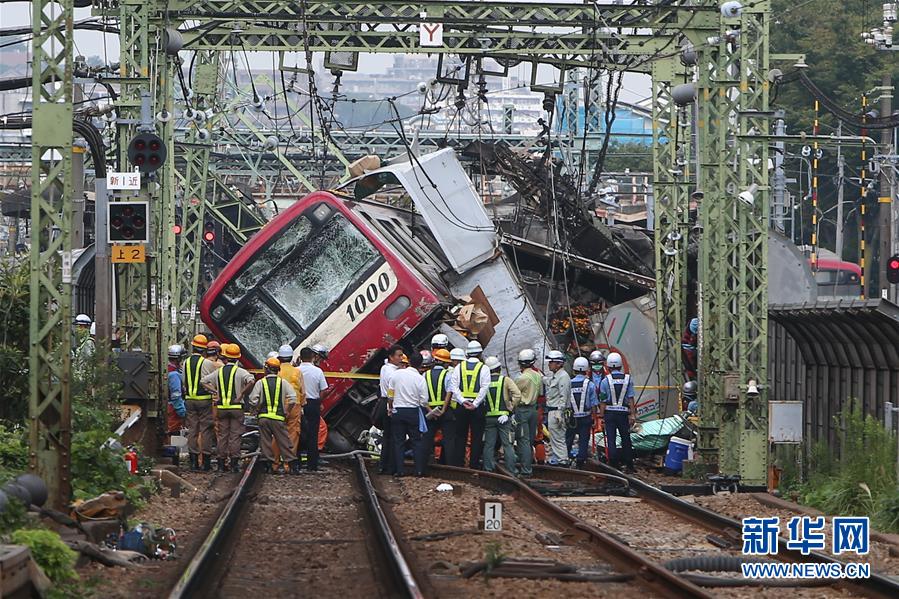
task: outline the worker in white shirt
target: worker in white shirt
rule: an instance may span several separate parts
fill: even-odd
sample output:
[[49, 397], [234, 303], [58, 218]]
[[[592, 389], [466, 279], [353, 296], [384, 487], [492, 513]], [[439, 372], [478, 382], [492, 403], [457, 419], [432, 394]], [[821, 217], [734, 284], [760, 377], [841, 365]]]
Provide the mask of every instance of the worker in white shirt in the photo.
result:
[[391, 377], [401, 366], [405, 352], [401, 345], [394, 345], [387, 349], [387, 358], [381, 368], [379, 378], [379, 397], [372, 414], [372, 424], [382, 431], [381, 448], [381, 455], [379, 469], [379, 474], [389, 474], [394, 471], [393, 464], [392, 435], [391, 425], [392, 419], [388, 409], [388, 388]]
[[454, 401], [459, 405], [456, 411], [456, 428], [455, 457], [451, 465], [464, 466], [465, 454], [469, 433], [471, 434], [471, 446], [469, 468], [480, 469], [483, 449], [483, 437], [487, 407], [485, 401], [491, 382], [490, 372], [479, 359], [484, 351], [479, 341], [469, 341], [466, 351], [467, 358], [454, 369], [451, 378], [451, 387]]
[[416, 476], [424, 476], [426, 462], [422, 446], [422, 433], [421, 428], [424, 418], [423, 410], [428, 406], [428, 394], [427, 383], [421, 373], [423, 362], [423, 358], [420, 353], [413, 353], [409, 358], [409, 367], [400, 369], [392, 374], [388, 387], [388, 408], [392, 421], [391, 426], [393, 438], [394, 462], [394, 476], [403, 476], [404, 449], [406, 438], [410, 438], [414, 459], [414, 471]]
[[319, 455], [318, 440], [319, 422], [321, 418], [321, 401], [322, 394], [329, 386], [322, 370], [314, 362], [317, 353], [310, 348], [305, 347], [300, 350], [301, 363], [299, 367], [305, 387], [307, 402], [303, 409], [303, 429], [301, 433], [301, 445], [306, 445], [307, 455], [307, 469], [312, 472], [319, 471]]

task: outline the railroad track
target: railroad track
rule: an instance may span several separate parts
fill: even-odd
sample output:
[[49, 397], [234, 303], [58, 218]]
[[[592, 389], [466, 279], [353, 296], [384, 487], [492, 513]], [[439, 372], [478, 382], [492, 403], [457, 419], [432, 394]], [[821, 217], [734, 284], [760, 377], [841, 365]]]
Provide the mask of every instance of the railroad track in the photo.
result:
[[[621, 500], [615, 505], [616, 515], [614, 521], [603, 520], [601, 508], [572, 500], [570, 504], [579, 506], [571, 509], [582, 517], [594, 522], [601, 521], [604, 527], [620, 520], [626, 526], [615, 531], [626, 539], [628, 526], [640, 529], [643, 522], [649, 522], [655, 531], [654, 535], [637, 534], [636, 542], [646, 548], [647, 552], [659, 559], [684, 557], [710, 550], [739, 555], [742, 543], [742, 524], [738, 521], [667, 493], [637, 478], [598, 462], [589, 464], [594, 472], [545, 466], [534, 466], [535, 487], [547, 487], [547, 482], [574, 487], [593, 488], [607, 486], [618, 487], [623, 480], [630, 490], [628, 494], [638, 499], [642, 505], [628, 507], [627, 500]], [[838, 580], [833, 586], [861, 596], [880, 598], [899, 598], [899, 581], [873, 573], [869, 579]], [[808, 555], [787, 548], [785, 539], [781, 538], [777, 558], [783, 561], [795, 562], [846, 563], [827, 555], [813, 552]], [[658, 545], [659, 541], [676, 539], [679, 534], [683, 534], [687, 546], [671, 553]], [[673, 516], [673, 522], [663, 527], [652, 520]], [[820, 587], [815, 590], [818, 597], [827, 587]]]
[[[433, 465], [426, 479], [403, 478], [398, 481], [376, 481], [384, 495], [404, 493], [406, 502], [388, 502], [388, 514], [406, 533], [401, 541], [417, 570], [434, 570], [422, 561], [433, 560], [446, 553], [454, 556], [471, 555], [471, 546], [449, 545], [440, 546], [429, 553], [423, 542], [457, 534], [478, 534], [476, 530], [445, 530], [449, 527], [459, 528], [459, 510], [469, 529], [475, 525], [479, 496], [473, 497], [471, 489], [460, 497], [433, 492], [435, 479], [485, 489], [491, 496], [503, 498], [511, 520], [519, 526], [507, 538], [491, 533], [480, 533], [478, 548], [489, 544], [491, 539], [509, 541], [518, 550], [545, 557], [540, 551], [553, 542], [551, 538], [534, 541], [535, 536], [544, 536], [546, 530], [555, 530], [563, 540], [554, 549], [559, 555], [588, 565], [588, 570], [602, 570], [603, 576], [573, 576], [567, 580], [589, 583], [592, 579], [603, 582], [589, 587], [566, 587], [555, 582], [550, 586], [549, 582], [566, 579], [537, 573], [539, 566], [517, 561], [517, 556], [507, 556], [513, 568], [523, 577], [542, 579], [541, 592], [567, 596], [605, 596], [710, 597], [705, 590], [661, 566], [655, 561], [629, 547], [618, 539], [560, 508], [520, 481], [504, 475], [447, 466]], [[443, 587], [440, 580], [433, 581], [439, 596], [460, 596], [477, 594], [476, 587], [464, 587], [457, 576], [446, 576]], [[432, 522], [416, 524], [414, 513], [408, 508], [410, 504], [438, 518]], [[492, 579], [490, 588], [502, 595], [504, 588], [499, 580]], [[410, 531], [433, 531], [425, 535], [412, 535]], [[522, 531], [530, 537], [522, 539]], [[434, 533], [434, 529], [446, 532]]]
[[259, 474], [255, 457], [210, 533], [170, 594], [170, 599], [209, 597], [248, 597], [333, 596], [337, 593], [349, 597], [383, 597], [420, 598], [424, 596], [405, 560], [385, 516], [362, 458], [355, 455], [348, 464], [333, 463], [328, 472], [296, 476]]

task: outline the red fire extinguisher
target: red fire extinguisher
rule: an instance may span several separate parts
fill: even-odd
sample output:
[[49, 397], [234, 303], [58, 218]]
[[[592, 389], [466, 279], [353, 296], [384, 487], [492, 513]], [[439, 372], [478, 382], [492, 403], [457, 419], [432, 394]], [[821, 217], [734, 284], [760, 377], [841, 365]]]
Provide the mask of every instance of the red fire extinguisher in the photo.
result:
[[124, 459], [126, 463], [128, 469], [131, 474], [136, 474], [138, 470], [138, 456], [136, 452], [133, 447], [130, 447], [127, 453], [124, 454]]

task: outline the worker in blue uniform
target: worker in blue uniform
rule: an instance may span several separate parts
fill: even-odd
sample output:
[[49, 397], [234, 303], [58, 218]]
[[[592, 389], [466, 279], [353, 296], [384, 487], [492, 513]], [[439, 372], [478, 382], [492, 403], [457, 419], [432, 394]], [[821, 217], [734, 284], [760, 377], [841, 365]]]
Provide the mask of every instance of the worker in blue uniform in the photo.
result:
[[588, 375], [590, 367], [587, 358], [579, 357], [574, 360], [573, 367], [574, 376], [571, 381], [571, 395], [569, 403], [573, 423], [569, 424], [569, 431], [577, 435], [578, 443], [578, 449], [576, 459], [577, 468], [582, 469], [585, 465], [588, 456], [590, 440], [592, 436], [593, 416], [594, 411], [599, 404], [596, 386]]
[[[616, 351], [607, 356], [606, 365], [610, 371], [600, 385], [600, 414], [604, 424], [605, 440], [610, 465], [617, 468], [623, 464], [626, 472], [635, 472], [630, 434], [630, 430], [636, 421], [636, 401], [631, 375], [623, 372], [622, 358]], [[617, 448], [616, 435], [621, 435], [621, 450]]]

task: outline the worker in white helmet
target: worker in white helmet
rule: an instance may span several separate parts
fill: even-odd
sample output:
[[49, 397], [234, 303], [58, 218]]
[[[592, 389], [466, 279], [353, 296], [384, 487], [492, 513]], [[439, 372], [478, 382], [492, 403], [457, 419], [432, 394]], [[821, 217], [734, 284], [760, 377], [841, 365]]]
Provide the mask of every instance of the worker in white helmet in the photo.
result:
[[444, 334], [438, 333], [433, 336], [431, 340], [431, 351], [432, 353], [440, 349], [444, 349], [449, 351], [449, 341], [448, 336]]
[[90, 317], [85, 314], [78, 314], [74, 320], [74, 331], [75, 337], [73, 355], [76, 374], [80, 375], [84, 371], [95, 352], [96, 348], [95, 341], [95, 332], [96, 330]]
[[520, 391], [511, 379], [501, 374], [501, 364], [497, 356], [490, 356], [484, 362], [491, 375], [491, 381], [486, 399], [487, 411], [485, 415], [484, 452], [483, 462], [485, 471], [491, 472], [495, 471], [495, 457], [497, 436], [502, 444], [506, 468], [513, 477], [517, 474], [513, 422], [511, 416], [521, 398]]
[[454, 400], [458, 405], [456, 412], [456, 432], [455, 455], [452, 465], [464, 466], [465, 453], [469, 432], [471, 436], [471, 445], [469, 466], [474, 469], [480, 468], [483, 449], [483, 437], [485, 418], [487, 407], [485, 402], [491, 381], [489, 369], [485, 368], [480, 358], [483, 352], [482, 344], [472, 339], [465, 350], [466, 358], [453, 371], [451, 378], [451, 386]]
[[573, 367], [574, 377], [571, 381], [571, 393], [569, 405], [573, 422], [569, 423], [568, 431], [570, 440], [567, 444], [569, 451], [576, 434], [578, 441], [578, 450], [576, 459], [577, 467], [583, 469], [587, 460], [590, 440], [592, 435], [593, 415], [599, 403], [596, 387], [589, 375], [590, 371], [590, 365], [587, 358], [579, 357], [574, 360]]
[[180, 370], [182, 361], [186, 355], [185, 349], [180, 343], [168, 347], [167, 383], [169, 394], [167, 407], [166, 430], [169, 435], [177, 435], [184, 426], [184, 420], [187, 414], [184, 396], [184, 385]]
[[518, 363], [521, 374], [515, 381], [515, 385], [519, 389], [521, 397], [514, 411], [516, 426], [516, 444], [521, 477], [532, 477], [533, 452], [538, 430], [538, 399], [543, 391], [543, 376], [535, 369], [536, 353], [530, 348], [520, 351], [518, 357]]
[[[610, 465], [617, 468], [623, 463], [626, 472], [634, 472], [633, 457], [630, 430], [636, 422], [636, 403], [633, 383], [630, 374], [623, 373], [623, 359], [616, 351], [607, 355], [606, 364], [610, 372], [602, 382], [600, 388], [600, 415], [604, 423], [605, 441]], [[616, 435], [621, 437], [621, 451], [617, 447]]]
[[571, 381], [570, 377], [564, 368], [565, 356], [561, 351], [553, 350], [547, 354], [547, 362], [550, 373], [544, 377], [544, 388], [546, 396], [546, 406], [551, 454], [548, 462], [552, 465], [564, 466], [568, 464], [568, 454], [566, 444], [566, 438], [567, 424], [564, 412], [569, 403], [571, 392]]

